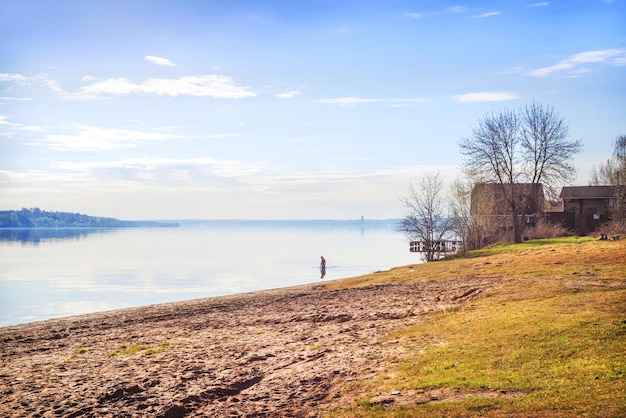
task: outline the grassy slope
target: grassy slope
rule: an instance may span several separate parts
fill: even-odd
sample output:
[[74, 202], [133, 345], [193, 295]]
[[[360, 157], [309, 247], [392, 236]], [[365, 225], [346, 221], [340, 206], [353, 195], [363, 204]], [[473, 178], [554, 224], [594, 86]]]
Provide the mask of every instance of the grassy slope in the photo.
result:
[[[500, 245], [437, 262], [398, 268], [330, 284], [335, 287], [360, 286], [376, 283], [399, 283], [455, 277], [489, 276], [501, 284], [481, 298], [456, 310], [430, 315], [421, 323], [388, 336], [404, 345], [407, 354], [396, 364], [389, 364], [387, 371], [377, 379], [352, 385], [344, 390], [343, 397], [353, 399], [351, 406], [332, 411], [331, 416], [396, 417], [429, 416], [526, 416], [541, 417], [566, 416], [621, 417], [626, 415], [626, 241], [611, 242], [588, 239], [534, 240], [519, 245]], [[425, 392], [434, 389], [446, 389], [473, 395], [453, 401], [398, 405], [385, 407], [369, 402], [373, 395], [395, 391]], [[515, 397], [487, 397], [481, 393], [516, 393]]]

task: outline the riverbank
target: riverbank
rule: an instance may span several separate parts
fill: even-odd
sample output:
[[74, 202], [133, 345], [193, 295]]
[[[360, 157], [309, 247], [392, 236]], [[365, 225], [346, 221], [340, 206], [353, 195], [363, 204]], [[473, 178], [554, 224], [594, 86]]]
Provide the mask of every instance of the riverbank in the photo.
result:
[[427, 313], [446, 309], [477, 297], [495, 284], [489, 279], [466, 280], [452, 279], [401, 285], [379, 285], [353, 289], [328, 290], [321, 284], [123, 310], [47, 321], [0, 329], [2, 349], [0, 416], [16, 411], [29, 416], [61, 415], [70, 416], [316, 416], [320, 401], [337, 394], [337, 386], [373, 376], [402, 350], [397, 344], [380, 341], [385, 332], [416, 323]]
[[[400, 268], [352, 279], [243, 294], [113, 311], [0, 328], [0, 416], [155, 416], [160, 417], [227, 416], [318, 417], [329, 413], [342, 416], [371, 413], [433, 403], [463, 406], [458, 401], [469, 398], [512, 400], [542, 393], [539, 380], [531, 390], [508, 380], [509, 390], [502, 390], [500, 382], [474, 383], [472, 373], [441, 383], [428, 383], [427, 369], [435, 372], [438, 378], [455, 370], [454, 361], [450, 367], [422, 365], [416, 375], [415, 361], [437, 355], [438, 346], [452, 350], [460, 337], [462, 354], [452, 352], [458, 361], [469, 360], [474, 336], [496, 341], [500, 350], [511, 342], [490, 324], [491, 336], [483, 328], [467, 331], [483, 322], [474, 319], [491, 315], [496, 323], [502, 323], [501, 312], [532, 312], [522, 301], [553, 300], [559, 294], [595, 295], [594, 304], [584, 305], [587, 313], [594, 309], [617, 310], [613, 315], [623, 315], [624, 274], [626, 247], [623, 243], [586, 243], [578, 246], [533, 248], [509, 253], [497, 249], [491, 254]], [[623, 387], [623, 372], [618, 364], [612, 375], [595, 372], [600, 382]], [[613, 316], [605, 320], [619, 342], [620, 324]], [[596, 297], [604, 292], [613, 295], [611, 306], [603, 307]], [[609, 402], [613, 412], [620, 411], [620, 402], [599, 397], [594, 402]], [[511, 359], [504, 371], [510, 374], [516, 366]], [[576, 304], [567, 303], [568, 317]], [[522, 325], [529, 322], [524, 318], [516, 327], [523, 331]], [[471, 372], [480, 370], [485, 365], [479, 363]], [[507, 331], [509, 338], [522, 338]], [[598, 328], [603, 319], [593, 319]], [[423, 387], [413, 381], [418, 375]]]

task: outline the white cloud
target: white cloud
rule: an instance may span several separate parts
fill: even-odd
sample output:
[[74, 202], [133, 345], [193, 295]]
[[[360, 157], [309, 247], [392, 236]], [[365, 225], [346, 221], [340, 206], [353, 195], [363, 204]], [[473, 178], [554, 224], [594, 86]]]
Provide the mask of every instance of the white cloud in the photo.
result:
[[613, 61], [613, 65], [618, 66], [626, 66], [626, 54], [625, 54], [620, 57], [616, 57]]
[[19, 74], [14, 74], [0, 73], [0, 81], [14, 82], [21, 83], [26, 83], [28, 79], [28, 78]]
[[58, 93], [62, 95], [66, 95], [66, 94], [62, 89], [59, 84], [56, 80], [43, 80], [43, 85], [51, 89], [53, 92]]
[[572, 70], [581, 71], [577, 67], [586, 64], [609, 62], [617, 66], [622, 66], [626, 65], [626, 50], [620, 49], [605, 49], [607, 50], [588, 51], [572, 55], [554, 65], [537, 69], [529, 72], [528, 75], [539, 77], [545, 77], [554, 73]]
[[23, 97], [24, 98], [16, 97], [0, 97], [0, 101], [31, 101], [32, 99], [33, 98]]
[[527, 5], [530, 7], [545, 7], [549, 5], [549, 2], [536, 2], [538, 3], [533, 3]]
[[453, 96], [453, 100], [458, 103], [465, 103], [488, 102], [496, 102], [514, 100], [518, 99], [519, 97], [516, 93], [508, 92], [476, 92], [472, 93], [469, 93], [458, 95]]
[[494, 16], [502, 14], [502, 12], [500, 11], [496, 11], [492, 12], [489, 12], [474, 16], [474, 17], [479, 18], [485, 18]]
[[[156, 78], [148, 79], [143, 82], [135, 82], [127, 78], [107, 79], [99, 81], [93, 76], [82, 76], [82, 81], [90, 84], [84, 86], [77, 92], [70, 92], [63, 90], [58, 81], [49, 79], [43, 76], [38, 76], [29, 78], [15, 74], [0, 74], [0, 81], [16, 82], [24, 84], [30, 81], [36, 82], [64, 98], [71, 100], [90, 100], [105, 96], [135, 94], [152, 94], [172, 96], [197, 96], [219, 98], [236, 99], [258, 96], [247, 87], [238, 86], [231, 77], [220, 75], [210, 75], [187, 76], [176, 78]], [[6, 98], [2, 100], [31, 100], [27, 98]]]
[[404, 15], [411, 18], [416, 19], [420, 19], [424, 17], [424, 14], [420, 13], [405, 13]]
[[249, 88], [237, 86], [231, 77], [220, 75], [202, 75], [198, 76], [186, 76], [175, 79], [159, 78], [149, 79], [140, 84], [124, 78], [104, 80], [81, 88], [78, 96], [85, 97], [92, 97], [102, 95], [120, 95], [137, 93], [166, 95], [175, 97], [181, 95], [236, 99], [257, 96]]
[[274, 97], [282, 99], [289, 99], [293, 98], [298, 95], [302, 93], [301, 92], [297, 90], [293, 90], [287, 92], [274, 94]]
[[5, 115], [0, 115], [0, 126], [5, 125], [3, 126], [9, 127], [12, 129], [10, 130], [31, 131], [35, 132], [41, 130], [41, 128], [36, 126], [27, 126], [17, 123], [11, 122], [9, 121], [9, 117]]
[[61, 150], [90, 151], [132, 148], [136, 147], [139, 143], [149, 141], [161, 141], [173, 138], [174, 136], [168, 134], [155, 132], [145, 132], [117, 129], [105, 129], [93, 126], [77, 125], [77, 132], [72, 134], [50, 134], [46, 136], [43, 142], [52, 149]]
[[162, 66], [176, 67], [176, 64], [175, 64], [169, 60], [170, 59], [160, 57], [152, 56], [149, 55], [144, 57], [144, 59], [157, 65]]

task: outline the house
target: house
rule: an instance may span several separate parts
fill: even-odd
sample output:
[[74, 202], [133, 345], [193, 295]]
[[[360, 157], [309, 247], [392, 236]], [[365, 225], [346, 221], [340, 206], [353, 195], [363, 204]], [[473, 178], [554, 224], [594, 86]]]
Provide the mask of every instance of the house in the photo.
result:
[[611, 210], [614, 206], [615, 196], [615, 187], [611, 186], [574, 186], [570, 187], [563, 187], [561, 192], [560, 197], [563, 202], [563, 210], [575, 212], [580, 215], [598, 215], [610, 218], [610, 214]]
[[516, 203], [516, 217], [519, 227], [523, 228], [535, 225], [536, 221], [543, 216], [545, 205], [545, 198], [542, 184], [522, 183], [509, 184], [491, 183], [479, 183], [474, 186], [471, 196], [470, 214], [479, 230], [481, 245], [503, 239], [511, 239], [511, 234], [514, 230], [511, 213], [511, 199]]
[[616, 199], [615, 186], [572, 186], [570, 187], [563, 187], [560, 195], [563, 205], [563, 213], [574, 213], [574, 225], [566, 225], [575, 228], [580, 234], [586, 234], [594, 231], [600, 225], [612, 219], [612, 212], [615, 208]]
[[474, 186], [471, 196], [471, 205], [470, 212], [472, 216], [476, 216], [491, 217], [510, 216], [511, 209], [509, 199], [514, 196], [518, 210], [518, 215], [533, 215], [543, 213], [545, 205], [545, 200], [543, 188], [542, 184], [522, 183], [511, 184], [489, 183], [479, 183]]

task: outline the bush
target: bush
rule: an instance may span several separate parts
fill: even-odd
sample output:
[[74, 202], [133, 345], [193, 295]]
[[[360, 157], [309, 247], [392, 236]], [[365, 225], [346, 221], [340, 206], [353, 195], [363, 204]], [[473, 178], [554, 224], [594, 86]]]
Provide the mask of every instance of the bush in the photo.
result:
[[599, 227], [596, 231], [598, 235], [603, 234], [607, 235], [611, 235], [626, 234], [626, 219], [615, 219]]
[[524, 236], [531, 239], [556, 238], [571, 235], [571, 231], [559, 224], [555, 224], [541, 218], [533, 227], [529, 228], [524, 231]]

